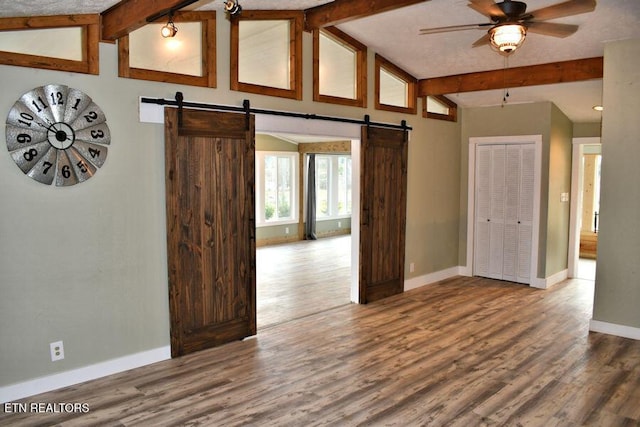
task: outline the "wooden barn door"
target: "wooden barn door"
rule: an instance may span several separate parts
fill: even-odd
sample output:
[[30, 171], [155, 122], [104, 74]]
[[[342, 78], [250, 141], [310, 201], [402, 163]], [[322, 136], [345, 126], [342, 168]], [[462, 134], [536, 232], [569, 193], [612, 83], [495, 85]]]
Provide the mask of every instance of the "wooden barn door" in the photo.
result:
[[361, 194], [359, 303], [367, 303], [403, 292], [404, 286], [406, 203], [408, 135], [406, 131], [372, 127], [363, 127], [361, 141]]
[[242, 114], [192, 110], [183, 110], [181, 124], [176, 109], [166, 108], [165, 113], [166, 195], [170, 317], [171, 323], [171, 354], [175, 357], [256, 334], [256, 305], [254, 195], [255, 166], [254, 117]]

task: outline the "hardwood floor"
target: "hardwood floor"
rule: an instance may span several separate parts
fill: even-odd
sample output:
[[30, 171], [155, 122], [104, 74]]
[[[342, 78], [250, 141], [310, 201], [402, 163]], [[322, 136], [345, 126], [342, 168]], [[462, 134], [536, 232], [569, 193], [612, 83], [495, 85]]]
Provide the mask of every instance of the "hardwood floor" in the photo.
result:
[[482, 278], [454, 278], [367, 305], [350, 304], [261, 330], [256, 337], [24, 400], [28, 402], [78, 402], [90, 405], [87, 414], [0, 414], [0, 425], [129, 426], [246, 426], [390, 425], [405, 426], [576, 426], [580, 425], [613, 426], [640, 425], [640, 342], [587, 331], [593, 297], [593, 281], [569, 280], [546, 291]]
[[268, 246], [258, 248], [256, 257], [257, 263], [257, 325], [259, 329], [306, 316], [350, 303], [351, 261], [351, 235], [324, 238], [313, 241], [303, 241], [287, 244]]

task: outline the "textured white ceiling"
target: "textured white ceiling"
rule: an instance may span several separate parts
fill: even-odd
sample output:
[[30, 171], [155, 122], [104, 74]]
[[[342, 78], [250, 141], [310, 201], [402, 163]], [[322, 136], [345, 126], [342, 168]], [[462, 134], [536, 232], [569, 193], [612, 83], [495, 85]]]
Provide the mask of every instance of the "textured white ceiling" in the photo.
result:
[[[467, 0], [431, 0], [422, 3], [342, 24], [338, 27], [418, 78], [434, 77], [504, 68], [504, 59], [487, 46], [472, 48], [472, 43], [484, 34], [483, 30], [471, 30], [429, 35], [418, 35], [421, 28], [486, 22], [487, 18], [467, 7]], [[595, 12], [558, 19], [557, 22], [581, 25], [578, 32], [564, 39], [529, 33], [523, 46], [509, 58], [509, 66], [520, 66], [602, 56], [605, 42], [618, 39], [640, 38], [640, 0], [599, 0]], [[601, 115], [590, 108], [601, 101], [601, 81], [512, 89], [508, 102], [513, 103], [547, 100], [554, 102], [575, 122], [599, 121]], [[117, 0], [0, 0], [0, 16], [26, 16], [83, 13], [98, 13], [117, 3]], [[328, 0], [239, 0], [244, 9], [304, 9], [328, 3]], [[462, 106], [497, 105], [502, 101], [502, 90], [461, 94], [451, 94], [451, 98]], [[222, 10], [223, 0], [203, 0], [188, 8], [204, 10]], [[560, 0], [527, 0], [529, 11], [565, 1]]]

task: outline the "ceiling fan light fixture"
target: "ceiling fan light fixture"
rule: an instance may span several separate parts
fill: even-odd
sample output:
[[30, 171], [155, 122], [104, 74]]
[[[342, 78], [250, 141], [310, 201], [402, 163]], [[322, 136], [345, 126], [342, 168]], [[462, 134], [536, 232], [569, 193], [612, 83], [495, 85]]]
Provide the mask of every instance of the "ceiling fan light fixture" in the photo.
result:
[[526, 28], [520, 24], [505, 24], [501, 25], [497, 25], [489, 30], [491, 45], [502, 53], [507, 54], [507, 55], [513, 52], [524, 42], [526, 35]]

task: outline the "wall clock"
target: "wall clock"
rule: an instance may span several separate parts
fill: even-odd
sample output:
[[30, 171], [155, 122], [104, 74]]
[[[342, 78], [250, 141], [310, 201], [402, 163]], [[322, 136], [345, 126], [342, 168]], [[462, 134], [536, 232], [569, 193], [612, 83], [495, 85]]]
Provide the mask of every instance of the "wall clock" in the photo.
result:
[[92, 99], [80, 90], [61, 85], [52, 84], [36, 88], [26, 93], [15, 102], [7, 117], [6, 124], [6, 139], [7, 147], [13, 160], [26, 175], [43, 184], [61, 186], [68, 186], [89, 180], [105, 162], [108, 151], [107, 146], [110, 142], [110, 134], [105, 115]]

